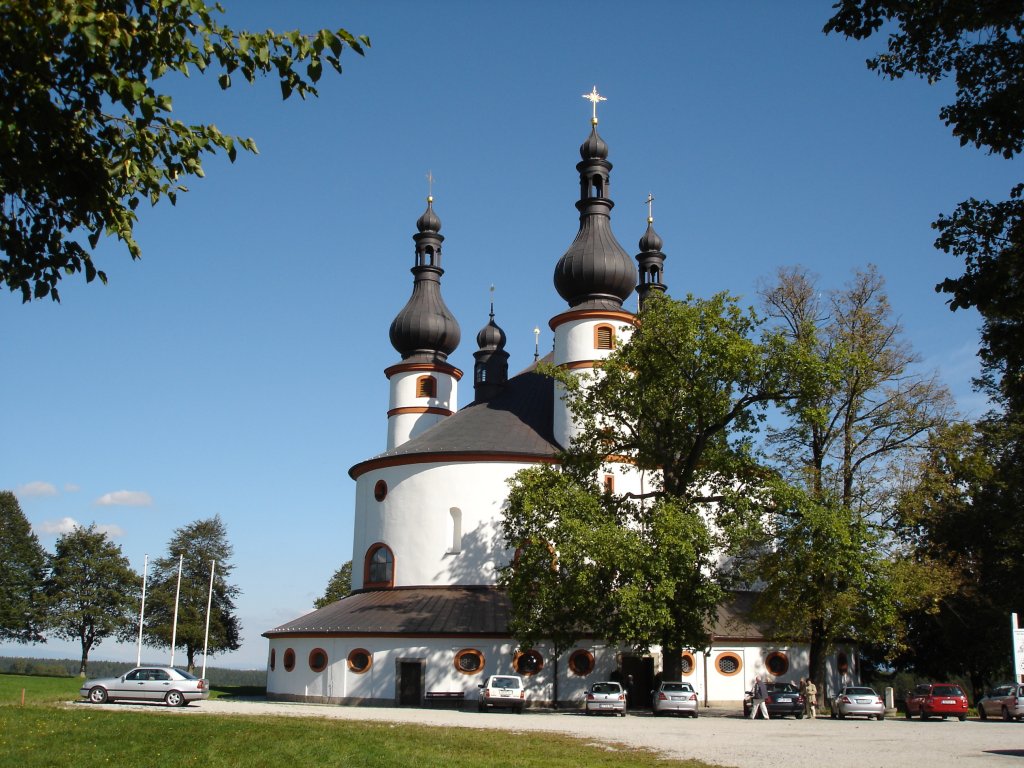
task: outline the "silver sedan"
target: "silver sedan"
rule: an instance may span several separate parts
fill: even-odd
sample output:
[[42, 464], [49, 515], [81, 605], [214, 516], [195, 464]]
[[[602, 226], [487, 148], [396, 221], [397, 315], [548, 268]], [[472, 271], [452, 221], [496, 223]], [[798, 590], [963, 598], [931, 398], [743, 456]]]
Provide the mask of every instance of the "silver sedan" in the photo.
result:
[[864, 716], [881, 720], [885, 719], [885, 706], [883, 700], [871, 687], [847, 687], [842, 689], [832, 702], [831, 713], [832, 718], [844, 719], [848, 716]]
[[601, 712], [608, 712], [624, 717], [626, 713], [626, 695], [621, 685], [616, 681], [595, 682], [585, 694], [585, 712], [589, 715]]
[[91, 702], [99, 704], [114, 700], [162, 701], [171, 706], [185, 706], [190, 702], [209, 698], [209, 681], [198, 678], [184, 670], [171, 667], [148, 666], [134, 668], [120, 677], [88, 680], [80, 687], [80, 695]]
[[685, 682], [662, 682], [658, 688], [652, 692], [652, 703], [653, 715], [658, 716], [673, 712], [695, 718], [699, 716], [698, 695], [692, 684]]

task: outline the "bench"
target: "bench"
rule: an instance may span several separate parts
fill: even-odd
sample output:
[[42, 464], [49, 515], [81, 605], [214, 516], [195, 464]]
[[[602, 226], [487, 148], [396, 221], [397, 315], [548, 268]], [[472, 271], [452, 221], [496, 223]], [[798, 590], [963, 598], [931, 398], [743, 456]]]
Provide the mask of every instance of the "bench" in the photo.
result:
[[431, 706], [436, 706], [460, 708], [465, 700], [465, 691], [430, 691], [425, 694], [425, 703]]

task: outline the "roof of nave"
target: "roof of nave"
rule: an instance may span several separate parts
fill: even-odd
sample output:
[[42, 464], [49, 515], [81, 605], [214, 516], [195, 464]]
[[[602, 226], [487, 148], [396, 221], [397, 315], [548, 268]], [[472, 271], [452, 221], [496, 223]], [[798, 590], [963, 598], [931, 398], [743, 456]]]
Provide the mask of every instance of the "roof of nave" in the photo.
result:
[[353, 466], [348, 472], [354, 479], [368, 470], [383, 464], [454, 460], [487, 460], [488, 456], [496, 460], [506, 457], [525, 457], [542, 461], [552, 460], [561, 449], [553, 435], [554, 384], [551, 378], [538, 373], [532, 367], [508, 380], [500, 393], [486, 401], [472, 403], [412, 440]]
[[510, 604], [505, 592], [494, 586], [449, 586], [445, 587], [419, 587], [359, 592], [269, 631], [264, 636], [304, 634], [403, 635], [494, 635], [507, 636]]

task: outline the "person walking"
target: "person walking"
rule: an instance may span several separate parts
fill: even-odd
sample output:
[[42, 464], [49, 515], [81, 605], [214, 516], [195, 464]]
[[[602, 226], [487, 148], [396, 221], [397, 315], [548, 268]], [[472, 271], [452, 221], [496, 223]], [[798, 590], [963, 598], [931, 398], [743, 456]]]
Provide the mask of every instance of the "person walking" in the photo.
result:
[[812, 720], [816, 719], [817, 711], [817, 689], [812, 679], [808, 678], [805, 685], [804, 700], [805, 716]]
[[755, 720], [760, 709], [763, 714], [763, 719], [769, 719], [769, 715], [766, 703], [767, 695], [767, 688], [762, 676], [759, 676], [755, 678], [752, 694], [753, 699], [749, 718]]

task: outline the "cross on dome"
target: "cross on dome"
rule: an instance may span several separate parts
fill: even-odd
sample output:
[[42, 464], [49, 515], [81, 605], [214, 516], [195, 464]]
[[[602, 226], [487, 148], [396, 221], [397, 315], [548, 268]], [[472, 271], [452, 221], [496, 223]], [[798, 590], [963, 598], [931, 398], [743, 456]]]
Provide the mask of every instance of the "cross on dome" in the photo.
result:
[[653, 200], [655, 199], [652, 193], [649, 193], [645, 201], [648, 207], [648, 223], [653, 223]]
[[606, 97], [601, 96], [594, 85], [590, 93], [583, 94], [582, 97], [592, 102], [592, 123], [596, 125], [598, 121], [596, 111], [598, 102], [607, 100]]

